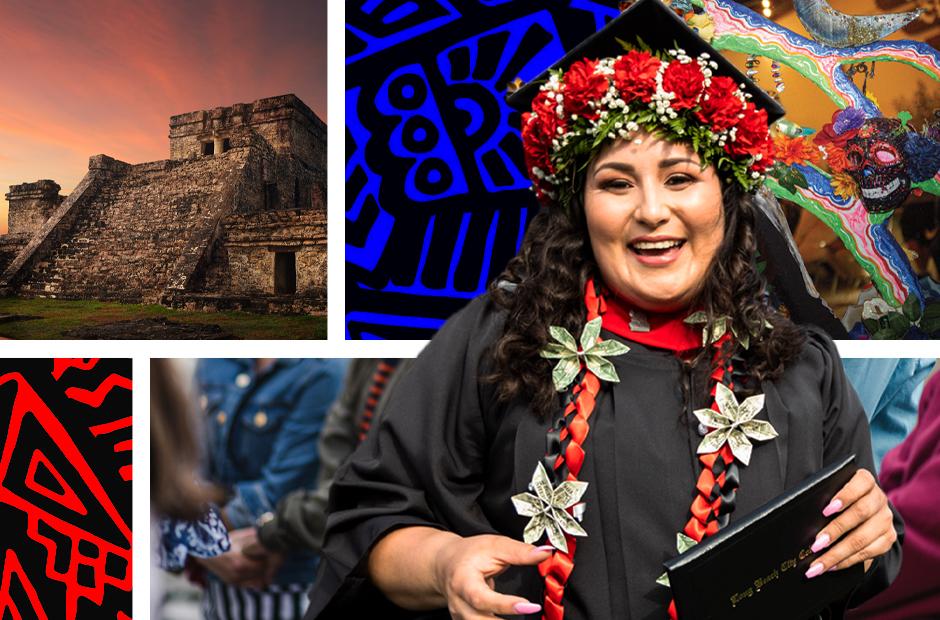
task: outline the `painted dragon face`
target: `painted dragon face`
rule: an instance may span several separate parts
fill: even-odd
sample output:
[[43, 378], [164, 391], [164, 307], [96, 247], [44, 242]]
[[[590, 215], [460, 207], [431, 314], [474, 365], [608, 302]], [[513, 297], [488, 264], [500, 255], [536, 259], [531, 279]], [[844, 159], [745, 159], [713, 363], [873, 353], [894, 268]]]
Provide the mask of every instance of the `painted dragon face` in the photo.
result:
[[846, 170], [858, 184], [864, 206], [870, 213], [881, 213], [891, 211], [901, 205], [911, 192], [911, 179], [907, 170], [907, 157], [904, 150], [905, 131], [900, 120], [885, 118], [873, 118], [865, 121], [856, 136], [847, 142], [846, 153], [849, 164]]

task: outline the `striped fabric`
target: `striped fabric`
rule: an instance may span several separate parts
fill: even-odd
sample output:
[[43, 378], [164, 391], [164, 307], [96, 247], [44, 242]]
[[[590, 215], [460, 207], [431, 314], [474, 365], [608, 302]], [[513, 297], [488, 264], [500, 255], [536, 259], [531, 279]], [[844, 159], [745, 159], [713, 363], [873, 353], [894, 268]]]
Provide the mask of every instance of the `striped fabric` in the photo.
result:
[[385, 389], [388, 380], [400, 360], [396, 359], [387, 359], [379, 362], [373, 375], [366, 401], [362, 414], [359, 430], [359, 442], [363, 441], [372, 425], [376, 407]]
[[203, 611], [205, 620], [301, 620], [308, 604], [306, 592], [309, 588], [309, 584], [297, 584], [271, 585], [261, 590], [243, 588], [226, 584], [215, 579], [210, 579], [203, 601]]

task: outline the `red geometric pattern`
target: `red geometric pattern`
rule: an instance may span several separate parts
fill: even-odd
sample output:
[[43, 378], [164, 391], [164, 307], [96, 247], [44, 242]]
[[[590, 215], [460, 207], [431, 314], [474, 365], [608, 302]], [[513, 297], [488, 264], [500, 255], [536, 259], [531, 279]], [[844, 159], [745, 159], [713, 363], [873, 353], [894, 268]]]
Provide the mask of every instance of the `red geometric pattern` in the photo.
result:
[[54, 365], [52, 374], [55, 380], [59, 380], [66, 370], [70, 368], [77, 368], [83, 370], [89, 370], [95, 367], [100, 360], [97, 358], [85, 359], [63, 358], [58, 358], [53, 361]]
[[[87, 509], [70, 486], [47, 457], [38, 450], [34, 450], [25, 481], [26, 487], [57, 502], [62, 505], [83, 515], [88, 513]], [[36, 473], [40, 465], [56, 480], [60, 487], [60, 491], [54, 491], [36, 480]]]
[[[42, 607], [37, 591], [30, 582], [16, 554], [12, 549], [8, 549], [4, 558], [2, 578], [0, 578], [0, 618], [5, 618], [8, 610], [15, 620], [25, 620], [19, 609], [19, 604], [13, 599], [14, 587], [14, 576], [18, 581], [19, 585], [25, 593], [31, 610], [38, 620], [48, 620], [48, 617]], [[27, 615], [26, 620], [31, 616]]]
[[68, 397], [93, 407], [99, 407], [106, 397], [114, 387], [122, 387], [127, 389], [131, 389], [131, 380], [116, 374], [112, 374], [105, 379], [94, 391], [73, 387], [67, 389], [65, 393]]
[[[130, 434], [130, 399], [126, 395], [114, 397], [115, 390], [131, 390], [131, 378], [110, 370], [121, 368], [129, 375], [129, 363], [115, 360], [57, 360], [51, 365], [47, 362], [3, 360], [3, 368], [21, 366], [24, 371], [0, 373], [0, 512], [8, 522], [25, 523], [24, 532], [11, 532], [0, 541], [0, 556], [3, 560], [0, 584], [0, 618], [63, 618], [67, 620], [129, 618], [132, 577], [129, 491], [130, 467], [117, 459], [130, 460], [130, 439], [111, 440], [111, 449], [100, 454], [95, 443], [98, 437], [110, 437], [116, 433]], [[116, 506], [110, 494], [127, 499]], [[36, 371], [44, 363], [46, 372]]]

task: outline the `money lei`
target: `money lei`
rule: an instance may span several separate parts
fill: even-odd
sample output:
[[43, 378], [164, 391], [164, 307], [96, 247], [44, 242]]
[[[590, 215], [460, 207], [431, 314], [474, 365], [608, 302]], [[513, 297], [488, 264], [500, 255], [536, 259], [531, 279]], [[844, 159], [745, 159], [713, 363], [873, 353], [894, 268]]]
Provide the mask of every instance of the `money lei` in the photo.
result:
[[629, 351], [629, 347], [615, 340], [598, 341], [603, 317], [598, 317], [585, 324], [580, 337], [580, 351], [577, 340], [564, 328], [552, 325], [549, 329], [550, 334], [556, 342], [546, 344], [540, 351], [540, 356], [547, 359], [559, 359], [552, 372], [553, 383], [557, 391], [565, 391], [573, 382], [581, 368], [582, 360], [589, 371], [593, 373], [601, 380], [618, 383], [619, 378], [613, 365], [606, 357], [621, 355]]
[[568, 548], [564, 533], [574, 536], [587, 536], [587, 533], [573, 516], [566, 511], [578, 503], [588, 486], [588, 482], [574, 481], [565, 481], [553, 488], [543, 464], [539, 461], [528, 488], [536, 493], [521, 493], [513, 496], [512, 501], [519, 515], [532, 517], [525, 528], [523, 536], [526, 543], [532, 544], [541, 538], [543, 532], [547, 533], [549, 541], [554, 547], [567, 554]]

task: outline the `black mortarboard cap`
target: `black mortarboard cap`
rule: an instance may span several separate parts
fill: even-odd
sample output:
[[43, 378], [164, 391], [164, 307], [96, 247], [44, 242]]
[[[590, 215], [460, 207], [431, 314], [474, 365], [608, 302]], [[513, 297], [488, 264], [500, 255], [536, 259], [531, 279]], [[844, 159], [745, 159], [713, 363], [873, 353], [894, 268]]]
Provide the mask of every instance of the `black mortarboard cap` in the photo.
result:
[[770, 124], [786, 114], [782, 106], [741, 72], [686, 24], [683, 18], [659, 0], [639, 0], [598, 31], [588, 37], [538, 76], [507, 96], [507, 102], [513, 107], [521, 111], [529, 111], [532, 101], [539, 91], [539, 87], [548, 80], [550, 70], [561, 68], [565, 70], [573, 63], [584, 58], [596, 59], [621, 55], [626, 51], [619, 41], [634, 45], [641, 41], [653, 50], [664, 51], [678, 47], [683, 49], [694, 58], [706, 51], [718, 65], [715, 75], [727, 76], [744, 85], [745, 92], [751, 94], [753, 103], [758, 107], [766, 110]]

